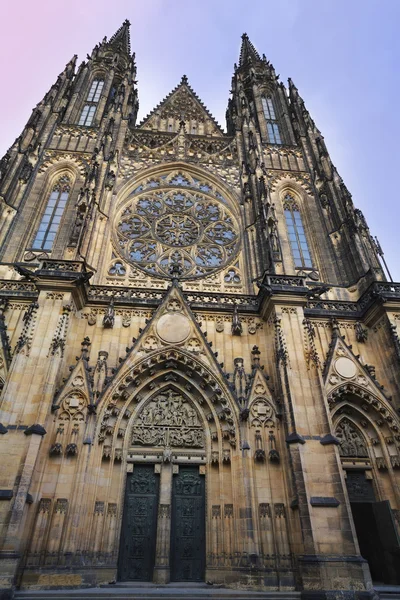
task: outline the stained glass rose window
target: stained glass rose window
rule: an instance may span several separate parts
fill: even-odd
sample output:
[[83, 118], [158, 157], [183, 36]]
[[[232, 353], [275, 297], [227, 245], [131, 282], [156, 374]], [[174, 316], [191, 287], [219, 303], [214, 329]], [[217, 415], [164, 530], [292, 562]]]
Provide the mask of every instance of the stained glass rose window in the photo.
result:
[[117, 249], [127, 261], [151, 275], [166, 278], [171, 277], [171, 269], [178, 270], [183, 279], [192, 279], [202, 277], [223, 268], [235, 258], [239, 250], [240, 240], [238, 224], [233, 214], [220, 200], [204, 193], [202, 188], [192, 189], [186, 184], [183, 190], [179, 181], [176, 187], [170, 183], [169, 188], [148, 189], [144, 191], [138, 187], [131, 199], [118, 214], [115, 230]]

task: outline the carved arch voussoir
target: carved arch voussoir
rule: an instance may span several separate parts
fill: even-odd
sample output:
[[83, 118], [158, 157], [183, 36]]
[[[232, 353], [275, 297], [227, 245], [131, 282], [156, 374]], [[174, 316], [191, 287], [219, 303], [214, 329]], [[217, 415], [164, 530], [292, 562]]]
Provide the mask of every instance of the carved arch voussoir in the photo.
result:
[[346, 383], [338, 386], [331, 391], [328, 396], [328, 404], [333, 418], [347, 406], [351, 409], [357, 410], [363, 415], [370, 420], [374, 427], [378, 426], [380, 428], [385, 425], [400, 442], [400, 420], [387, 400], [384, 401], [355, 383]]
[[44, 173], [51, 179], [59, 174], [70, 173], [75, 180], [78, 176], [85, 177], [86, 171], [88, 167], [88, 162], [82, 157], [77, 157], [71, 154], [65, 154], [59, 155], [48, 152], [39, 168], [39, 173]]
[[308, 175], [295, 175], [292, 173], [283, 173], [273, 176], [270, 180], [270, 187], [271, 191], [276, 192], [281, 196], [286, 192], [289, 193], [291, 192], [299, 195], [302, 200], [305, 191], [308, 195], [313, 196], [313, 192]]
[[172, 348], [164, 351], [156, 351], [123, 370], [115, 381], [107, 389], [100, 399], [96, 435], [99, 442], [108, 444], [115, 443], [118, 437], [124, 438], [123, 446], [127, 447], [126, 433], [130, 431], [138, 413], [157, 390], [175, 388], [182, 391], [186, 396], [194, 398], [196, 406], [201, 412], [204, 422], [208, 424], [215, 441], [227, 444], [235, 448], [239, 442], [238, 409], [227, 387], [199, 360], [181, 349]]

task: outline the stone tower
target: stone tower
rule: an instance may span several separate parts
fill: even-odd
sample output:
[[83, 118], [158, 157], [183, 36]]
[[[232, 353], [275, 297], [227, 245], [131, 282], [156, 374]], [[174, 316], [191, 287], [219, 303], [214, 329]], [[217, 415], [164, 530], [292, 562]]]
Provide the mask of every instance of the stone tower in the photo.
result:
[[399, 584], [400, 454], [400, 343], [396, 327], [400, 319], [400, 284], [388, 282], [381, 264], [383, 254], [329, 156], [325, 142], [291, 79], [287, 89], [265, 57], [261, 57], [245, 34], [234, 73], [225, 134], [191, 87], [186, 76], [139, 124], [135, 58], [130, 49], [128, 20], [109, 40], [105, 38], [76, 70], [76, 55], [34, 110], [25, 128], [0, 163], [0, 455], [0, 585], [6, 598], [15, 587], [38, 589], [98, 585], [113, 581], [208, 581], [234, 587], [301, 592], [303, 598], [372, 597], [371, 578]]

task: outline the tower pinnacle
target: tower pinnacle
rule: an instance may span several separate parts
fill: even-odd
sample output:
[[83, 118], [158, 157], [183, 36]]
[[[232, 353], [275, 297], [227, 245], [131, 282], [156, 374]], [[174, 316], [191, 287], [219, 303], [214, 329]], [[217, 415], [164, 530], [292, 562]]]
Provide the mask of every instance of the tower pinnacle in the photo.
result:
[[242, 43], [240, 52], [239, 63], [239, 67], [243, 67], [249, 62], [254, 62], [261, 61], [261, 57], [255, 47], [250, 40], [246, 32], [242, 36]]
[[116, 32], [109, 40], [109, 45], [117, 50], [122, 51], [129, 55], [131, 50], [130, 47], [130, 23], [128, 19], [126, 19], [121, 26]]

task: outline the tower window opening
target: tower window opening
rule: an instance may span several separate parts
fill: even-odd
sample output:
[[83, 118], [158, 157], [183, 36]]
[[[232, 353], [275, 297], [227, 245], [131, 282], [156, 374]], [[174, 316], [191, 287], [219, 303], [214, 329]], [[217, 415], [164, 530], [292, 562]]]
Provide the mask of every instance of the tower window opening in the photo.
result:
[[33, 249], [51, 250], [53, 246], [54, 242], [69, 195], [70, 191], [70, 181], [68, 177], [62, 177], [54, 187], [51, 193], [43, 216], [41, 221], [32, 246]]
[[168, 131], [171, 132], [172, 132], [173, 129], [172, 124], [169, 124], [168, 127]]
[[86, 126], [91, 126], [93, 122], [94, 117], [100, 97], [104, 84], [104, 80], [94, 80], [92, 84], [87, 97], [86, 102], [82, 110], [79, 121], [79, 125]]
[[274, 106], [271, 97], [262, 97], [262, 105], [265, 119], [266, 119], [268, 138], [269, 142], [275, 144], [282, 144], [282, 142], [278, 123], [276, 117]]
[[289, 194], [285, 196], [284, 205], [284, 211], [292, 253], [294, 259], [295, 267], [299, 267], [312, 268], [312, 261], [307, 242], [300, 212], [295, 200]]

